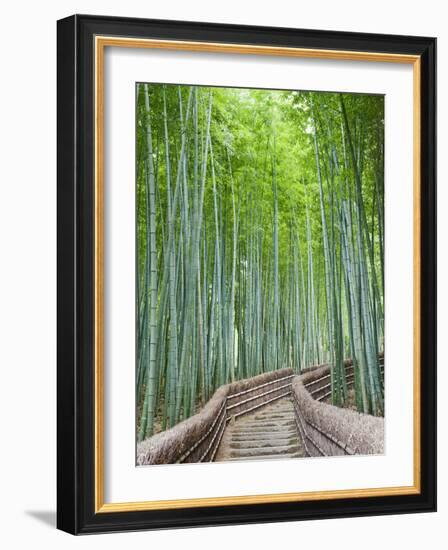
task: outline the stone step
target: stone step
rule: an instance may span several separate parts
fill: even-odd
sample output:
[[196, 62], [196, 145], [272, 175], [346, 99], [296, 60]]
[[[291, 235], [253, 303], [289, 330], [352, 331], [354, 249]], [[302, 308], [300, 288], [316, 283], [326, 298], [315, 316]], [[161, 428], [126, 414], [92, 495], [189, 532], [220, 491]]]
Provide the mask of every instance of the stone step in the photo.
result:
[[260, 421], [248, 420], [244, 422], [242, 421], [237, 424], [235, 423], [234, 427], [239, 426], [243, 426], [252, 428], [256, 428], [263, 427], [271, 429], [272, 428], [286, 427], [295, 425], [295, 420], [291, 420], [279, 421], [278, 422], [270, 421]]
[[286, 414], [286, 413], [281, 415], [273, 414], [269, 415], [269, 414], [260, 415], [255, 417], [254, 420], [258, 422], [259, 421], [291, 421], [295, 418], [294, 414], [290, 413]]
[[281, 413], [286, 413], [291, 411], [291, 406], [294, 404], [291, 402], [286, 405], [281, 407], [279, 406], [274, 406], [276, 405], [265, 407], [261, 407], [255, 410], [255, 414], [271, 411]]
[[232, 449], [267, 448], [289, 446], [298, 446], [297, 436], [290, 438], [283, 438], [281, 439], [275, 438], [259, 440], [252, 440], [244, 439], [246, 440], [236, 441], [231, 439], [228, 446]]
[[265, 434], [274, 433], [285, 433], [296, 432], [296, 424], [290, 424], [292, 425], [278, 426], [241, 426], [233, 428], [227, 432], [233, 434], [252, 433], [267, 433]]
[[[275, 460], [284, 459], [299, 458], [303, 458], [304, 455], [300, 453], [290, 453], [292, 454], [269, 455], [258, 455], [260, 456], [255, 455], [250, 457], [250, 461], [261, 460], [270, 460], [268, 461]], [[243, 457], [231, 457], [225, 459], [226, 462], [231, 461], [238, 462], [247, 461], [247, 458]]]
[[259, 432], [255, 433], [251, 432], [237, 433], [229, 433], [229, 441], [254, 440], [258, 440], [262, 441], [268, 439], [286, 439], [297, 438], [297, 432], [293, 431], [288, 432]]
[[277, 405], [271, 405], [266, 407], [262, 407], [255, 411], [257, 412], [274, 410], [277, 412], [289, 412], [291, 408], [292, 402], [288, 402], [288, 404], [286, 405], [281, 406]]
[[237, 450], [231, 450], [230, 455], [231, 457], [235, 457], [239, 456], [242, 457], [265, 456], [275, 455], [290, 454], [298, 453], [300, 449], [298, 444], [294, 445], [290, 445], [266, 447], [245, 448], [241, 448]]

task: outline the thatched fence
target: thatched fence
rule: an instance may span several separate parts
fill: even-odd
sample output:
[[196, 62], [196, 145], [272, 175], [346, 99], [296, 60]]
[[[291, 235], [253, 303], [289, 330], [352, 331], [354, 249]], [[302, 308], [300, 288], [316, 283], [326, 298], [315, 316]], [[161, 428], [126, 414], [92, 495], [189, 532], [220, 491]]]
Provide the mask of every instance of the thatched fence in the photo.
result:
[[291, 381], [294, 375], [292, 369], [282, 369], [221, 386], [215, 393], [200, 412], [164, 432], [155, 435], [139, 443], [137, 447], [137, 465], [178, 463], [185, 462], [210, 462], [214, 459], [227, 423], [232, 419], [255, 410], [291, 393]]
[[[303, 441], [308, 456], [326, 456], [364, 454], [382, 454], [384, 450], [384, 419], [333, 406], [323, 401], [331, 394], [330, 367], [324, 365], [309, 369], [298, 377], [291, 369], [282, 369], [222, 386], [215, 393], [200, 412], [164, 432], [155, 435], [139, 443], [137, 449], [137, 465], [157, 464], [210, 462], [214, 459], [228, 422], [237, 417], [254, 411], [283, 397], [291, 396], [293, 402], [297, 429]], [[353, 368], [350, 361], [346, 361], [346, 378], [348, 386], [353, 385], [354, 379]]]
[[323, 456], [379, 454], [384, 453], [384, 418], [363, 414], [352, 410], [336, 407], [313, 398], [312, 393], [326, 391], [326, 385], [330, 375], [330, 369], [327, 365], [312, 370], [300, 376], [295, 376], [292, 381], [292, 395], [295, 412], [297, 428], [303, 440], [307, 454], [311, 456]]

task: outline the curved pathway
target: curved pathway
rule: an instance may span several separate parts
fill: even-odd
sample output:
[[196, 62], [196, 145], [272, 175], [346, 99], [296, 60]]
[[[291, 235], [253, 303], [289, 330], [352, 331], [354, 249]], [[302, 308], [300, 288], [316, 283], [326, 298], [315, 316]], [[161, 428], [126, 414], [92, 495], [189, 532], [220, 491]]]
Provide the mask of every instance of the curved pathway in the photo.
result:
[[305, 449], [296, 427], [293, 404], [290, 396], [278, 400], [273, 403], [262, 408], [255, 412], [230, 421], [224, 433], [214, 461], [263, 460], [285, 458], [297, 458], [306, 456]]

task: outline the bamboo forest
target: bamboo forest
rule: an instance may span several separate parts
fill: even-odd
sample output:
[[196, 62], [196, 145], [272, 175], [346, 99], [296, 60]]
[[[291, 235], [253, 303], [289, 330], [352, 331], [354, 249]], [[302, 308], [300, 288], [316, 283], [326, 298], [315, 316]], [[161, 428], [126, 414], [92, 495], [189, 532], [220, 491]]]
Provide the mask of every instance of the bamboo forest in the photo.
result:
[[[281, 91], [141, 83], [136, 86], [136, 370], [137, 440], [142, 441], [198, 413], [221, 386], [282, 369], [290, 369], [298, 375], [317, 365], [329, 365], [329, 404], [375, 417], [384, 417], [384, 387], [381, 360], [384, 350], [384, 96], [329, 92]], [[353, 366], [353, 385], [347, 381], [346, 362]]]

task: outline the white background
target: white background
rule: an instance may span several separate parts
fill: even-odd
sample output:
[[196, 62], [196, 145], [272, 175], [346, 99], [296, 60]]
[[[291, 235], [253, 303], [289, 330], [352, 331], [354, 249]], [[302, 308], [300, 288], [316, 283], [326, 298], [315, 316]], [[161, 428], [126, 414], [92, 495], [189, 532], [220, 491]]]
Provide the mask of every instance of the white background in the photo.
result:
[[[248, 545], [266, 549], [284, 543], [294, 547], [309, 545], [315, 548], [346, 548], [351, 544], [361, 544], [364, 550], [399, 546], [409, 550], [431, 546], [437, 549], [445, 546], [448, 515], [447, 472], [448, 446], [444, 430], [439, 429], [439, 513], [433, 514], [215, 528], [74, 538], [54, 530], [55, 490], [55, 254], [56, 247], [55, 216], [56, 85], [55, 80], [56, 47], [56, 19], [76, 12], [145, 17], [402, 34], [430, 35], [439, 37], [439, 151], [448, 150], [446, 126], [448, 87], [448, 35], [443, 3], [436, 0], [397, 2], [378, 0], [372, 3], [342, 0], [335, 2], [328, 0], [311, 3], [284, 0], [249, 2], [234, 0], [218, 3], [202, 0], [167, 0], [162, 3], [108, 0], [54, 2], [14, 2], [3, 7], [1, 40], [2, 70], [0, 121], [2, 159], [0, 163], [0, 363], [2, 375], [0, 385], [1, 450], [0, 469], [0, 542], [7, 548], [22, 548], [28, 545], [49, 548], [119, 548], [132, 544], [168, 548], [229, 547], [242, 548]], [[446, 248], [448, 218], [440, 215], [439, 281], [448, 279]], [[442, 283], [439, 294], [439, 337], [442, 347], [447, 327], [448, 295]], [[439, 212], [444, 213], [448, 206], [446, 163], [439, 163]], [[439, 425], [443, 426], [448, 419], [447, 399], [440, 399]], [[447, 386], [448, 375], [440, 352], [439, 388]]]
[[[120, 48], [113, 48], [105, 53], [105, 367], [105, 502], [118, 502], [264, 494], [413, 485], [413, 427], [412, 410], [413, 388], [413, 284], [413, 223], [413, 74], [412, 65], [251, 56]], [[133, 177], [135, 169], [135, 83], [144, 81], [212, 84], [224, 86], [268, 87], [273, 85], [285, 89], [333, 90], [385, 94], [385, 272], [386, 287], [385, 298], [385, 363], [393, 367], [387, 370], [385, 394], [386, 401], [385, 456], [332, 457], [321, 460], [286, 460], [280, 465], [275, 461], [260, 461], [237, 463], [135, 467], [135, 373], [131, 367], [135, 359], [135, 193]]]

